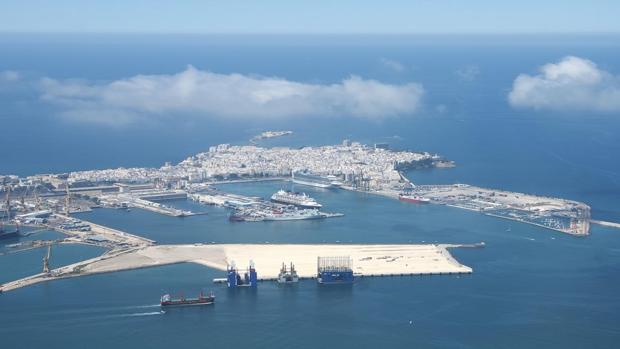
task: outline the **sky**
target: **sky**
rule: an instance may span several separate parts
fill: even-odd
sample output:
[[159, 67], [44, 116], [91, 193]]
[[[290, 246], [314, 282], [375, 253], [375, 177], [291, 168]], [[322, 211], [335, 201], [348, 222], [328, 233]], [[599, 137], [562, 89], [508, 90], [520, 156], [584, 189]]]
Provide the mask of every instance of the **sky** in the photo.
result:
[[376, 1], [354, 0], [322, 0], [304, 1], [282, 0], [243, 1], [235, 0], [218, 1], [206, 0], [107, 0], [103, 1], [67, 0], [0, 0], [0, 32], [82, 33], [86, 32], [109, 33], [245, 33], [294, 34], [300, 33], [319, 34], [347, 34], [370, 33], [380, 34], [471, 33], [493, 34], [500, 33], [620, 33], [620, 0], [524, 0], [514, 1], [490, 0], [388, 0]]

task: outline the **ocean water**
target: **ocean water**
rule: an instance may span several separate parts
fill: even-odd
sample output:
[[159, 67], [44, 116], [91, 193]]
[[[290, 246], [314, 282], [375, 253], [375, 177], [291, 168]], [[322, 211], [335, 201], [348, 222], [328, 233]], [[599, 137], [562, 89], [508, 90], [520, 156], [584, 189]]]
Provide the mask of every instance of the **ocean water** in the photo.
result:
[[[326, 211], [341, 212], [346, 216], [322, 221], [229, 223], [226, 210], [181, 200], [169, 204], [209, 213], [203, 217], [173, 218], [135, 209], [130, 212], [102, 209], [77, 216], [167, 243], [216, 242], [329, 243], [487, 242], [484, 249], [453, 249], [455, 258], [474, 269], [473, 275], [363, 279], [351, 287], [324, 288], [308, 280], [290, 288], [262, 282], [256, 291], [232, 292], [210, 281], [223, 273], [202, 266], [185, 264], [60, 280], [0, 295], [0, 336], [9, 348], [123, 347], [218, 346], [239, 347], [373, 347], [392, 345], [422, 348], [612, 348], [620, 339], [620, 230], [593, 225], [591, 237], [580, 238], [448, 207], [413, 205], [371, 195], [294, 186], [323, 202]], [[620, 119], [617, 114], [559, 113], [512, 109], [505, 100], [514, 78], [570, 54], [590, 59], [609, 72], [620, 73], [620, 41], [611, 38], [419, 37], [384, 40], [364, 37], [257, 38], [231, 37], [7, 36], [0, 36], [0, 70], [20, 70], [36, 76], [109, 80], [135, 75], [179, 72], [188, 64], [215, 72], [272, 75], [299, 81], [334, 83], [352, 74], [387, 82], [421, 81], [427, 91], [421, 113], [383, 121], [353, 120], [347, 118], [236, 122], [212, 118], [149, 123], [121, 128], [109, 128], [66, 121], [34, 96], [0, 93], [1, 148], [0, 173], [28, 174], [121, 166], [159, 166], [165, 161], [177, 161], [220, 142], [240, 144], [264, 129], [291, 129], [296, 133], [264, 144], [293, 146], [331, 144], [346, 138], [366, 143], [388, 142], [392, 148], [434, 151], [458, 162], [456, 168], [412, 171], [406, 175], [416, 183], [464, 183], [580, 200], [592, 205], [594, 218], [620, 221], [620, 139]], [[178, 309], [162, 313], [156, 305], [162, 292], [195, 293], [212, 288], [218, 298], [216, 306], [202, 309]], [[0, 256], [0, 281], [39, 271], [43, 249]], [[266, 197], [289, 182], [222, 185], [222, 190]], [[100, 253], [85, 246], [62, 246], [54, 250], [53, 263], [66, 263]], [[476, 66], [480, 72], [473, 81], [460, 81], [455, 72], [466, 66]], [[398, 74], [381, 65], [382, 57], [400, 62], [406, 69]]]

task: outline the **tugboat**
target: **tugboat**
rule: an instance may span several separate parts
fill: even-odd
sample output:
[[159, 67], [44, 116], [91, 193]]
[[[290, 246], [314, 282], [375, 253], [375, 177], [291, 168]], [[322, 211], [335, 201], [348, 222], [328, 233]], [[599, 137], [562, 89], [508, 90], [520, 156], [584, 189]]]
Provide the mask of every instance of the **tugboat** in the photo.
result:
[[180, 296], [180, 298], [172, 298], [170, 294], [166, 294], [161, 297], [160, 302], [161, 307], [181, 306], [200, 305], [209, 305], [214, 304], [215, 300], [214, 294], [211, 291], [208, 296], [205, 296], [202, 290], [198, 298], [185, 298], [184, 296]]
[[277, 281], [279, 284], [283, 284], [296, 283], [299, 281], [299, 278], [293, 263], [290, 264], [290, 269], [288, 269], [286, 265], [282, 262], [282, 267], [278, 276]]

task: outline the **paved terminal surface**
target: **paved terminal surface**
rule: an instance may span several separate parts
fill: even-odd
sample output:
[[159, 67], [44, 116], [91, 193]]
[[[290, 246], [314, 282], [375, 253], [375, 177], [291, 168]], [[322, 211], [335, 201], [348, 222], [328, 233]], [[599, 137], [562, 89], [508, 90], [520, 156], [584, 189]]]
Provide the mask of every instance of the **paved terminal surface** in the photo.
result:
[[282, 263], [294, 263], [300, 277], [305, 278], [315, 277], [317, 256], [347, 256], [351, 257], [354, 272], [361, 276], [416, 275], [462, 273], [472, 273], [472, 268], [461, 264], [452, 257], [446, 248], [459, 247], [471, 247], [480, 245], [434, 245], [430, 244], [418, 245], [411, 244], [397, 245], [297, 244], [215, 244], [209, 245], [195, 244], [193, 245], [171, 245], [151, 246], [125, 251], [112, 252], [99, 257], [69, 265], [52, 271], [51, 276], [39, 274], [2, 285], [2, 290], [7, 291], [41, 282], [59, 278], [70, 277], [186, 262], [196, 263], [225, 271], [228, 263], [234, 262], [239, 269], [246, 269], [251, 259], [255, 264], [260, 279], [276, 279]]

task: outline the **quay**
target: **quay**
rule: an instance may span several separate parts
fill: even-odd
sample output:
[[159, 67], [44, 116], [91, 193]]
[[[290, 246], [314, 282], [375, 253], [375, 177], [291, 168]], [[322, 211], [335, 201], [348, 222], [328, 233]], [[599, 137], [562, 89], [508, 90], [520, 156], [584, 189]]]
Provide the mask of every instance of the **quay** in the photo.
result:
[[598, 220], [590, 220], [590, 223], [599, 225], [604, 226], [616, 228], [620, 229], [620, 223], [606, 221]]
[[[97, 235], [115, 244], [120, 247], [141, 247], [155, 244], [154, 240], [149, 239], [122, 231], [90, 222], [82, 219], [81, 222], [90, 226], [90, 231], [85, 231], [61, 229], [60, 227], [49, 227], [66, 235], [79, 238], [83, 240], [88, 240], [89, 237], [93, 235]], [[71, 220], [73, 218], [59, 214], [56, 214], [57, 217], [67, 220]]]
[[420, 275], [467, 274], [474, 272], [472, 268], [462, 264], [452, 257], [448, 249], [462, 247], [479, 247], [483, 245], [433, 244], [211, 244], [192, 244], [190, 245], [153, 245], [131, 249], [111, 251], [101, 256], [52, 270], [49, 274], [42, 273], [0, 285], [0, 291], [4, 292], [51, 280], [95, 274], [189, 262], [199, 264], [225, 272], [228, 265], [234, 262], [241, 266], [252, 260], [256, 266], [261, 280], [271, 280], [276, 278], [283, 262], [294, 262], [300, 278], [315, 278], [317, 257], [323, 256], [346, 255], [352, 259], [354, 273], [360, 277], [383, 276]]

